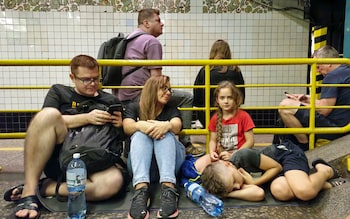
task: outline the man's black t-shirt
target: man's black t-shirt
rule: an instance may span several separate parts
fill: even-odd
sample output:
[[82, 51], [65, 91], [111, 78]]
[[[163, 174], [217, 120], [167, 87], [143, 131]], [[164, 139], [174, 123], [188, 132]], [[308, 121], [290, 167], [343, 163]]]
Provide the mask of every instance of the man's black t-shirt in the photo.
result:
[[109, 93], [99, 90], [98, 91], [99, 95], [94, 97], [89, 97], [81, 95], [76, 92], [73, 87], [71, 87], [59, 84], [56, 84], [51, 87], [46, 96], [44, 102], [43, 107], [53, 107], [59, 110], [62, 114], [66, 115], [68, 114], [72, 114], [72, 109], [74, 109], [80, 105], [80, 103], [85, 102], [90, 100], [104, 105], [108, 107], [113, 104], [120, 103], [117, 97]]

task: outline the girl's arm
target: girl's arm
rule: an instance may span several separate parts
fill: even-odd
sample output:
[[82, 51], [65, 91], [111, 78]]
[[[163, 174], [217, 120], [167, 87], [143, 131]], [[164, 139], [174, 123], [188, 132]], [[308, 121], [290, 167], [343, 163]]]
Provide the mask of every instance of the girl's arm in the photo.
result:
[[240, 148], [240, 149], [245, 148], [252, 148], [254, 145], [254, 134], [252, 129], [250, 130], [245, 132], [244, 135], [246, 141]]
[[217, 134], [216, 136], [216, 132], [210, 132], [210, 136], [209, 147], [209, 152], [213, 152], [217, 150], [216, 146], [217, 146], [216, 140]]
[[235, 190], [229, 193], [228, 193], [226, 197], [230, 198], [234, 198], [243, 200], [248, 201], [260, 201], [264, 200], [265, 196], [264, 190], [258, 186], [254, 185], [248, 185], [244, 184], [242, 188], [238, 190]]
[[217, 147], [216, 149], [217, 145], [216, 138], [217, 137], [216, 132], [210, 132], [209, 150], [210, 157], [212, 161], [217, 161], [219, 158], [219, 156], [217, 152]]

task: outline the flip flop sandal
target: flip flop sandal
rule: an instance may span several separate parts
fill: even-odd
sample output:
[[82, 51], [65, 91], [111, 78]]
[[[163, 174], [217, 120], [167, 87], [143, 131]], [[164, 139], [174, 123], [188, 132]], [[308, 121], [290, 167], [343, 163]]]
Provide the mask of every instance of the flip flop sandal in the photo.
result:
[[[18, 200], [18, 203], [14, 210], [14, 214], [19, 211], [22, 210], [26, 209], [29, 210], [33, 210], [37, 212], [37, 216], [34, 218], [40, 218], [40, 214], [39, 207], [40, 207], [39, 202], [36, 196], [34, 195], [30, 196], [24, 197]], [[32, 204], [36, 204], [38, 206], [33, 206]], [[21, 218], [16, 216], [15, 216], [15, 218]]]
[[323, 164], [332, 168], [333, 170], [333, 177], [332, 177], [328, 180], [339, 178], [340, 176], [338, 170], [336, 169], [327, 162], [324, 160], [320, 158], [317, 159], [316, 159], [312, 162], [312, 166], [316, 169], [316, 165], [319, 164]]
[[344, 178], [341, 177], [337, 178], [336, 178], [328, 180], [326, 181], [332, 185], [332, 187], [340, 186], [347, 182], [348, 181]]
[[[18, 199], [11, 199], [11, 195], [19, 195], [22, 194], [24, 186], [24, 184], [19, 184], [21, 185], [14, 186], [7, 190], [4, 194], [4, 200], [9, 202], [14, 201], [14, 202], [20, 200], [20, 198]], [[38, 185], [39, 188], [42, 184], [44, 180], [48, 179], [49, 178], [45, 177], [41, 179], [40, 178]], [[16, 188], [18, 191], [14, 194], [13, 193], [13, 192]]]
[[59, 189], [62, 183], [63, 182], [57, 182], [55, 190], [55, 196], [58, 201], [62, 202], [66, 202], [68, 201], [68, 197], [66, 196], [61, 196], [59, 193]]
[[[4, 197], [3, 197], [5, 201], [11, 202], [12, 201], [17, 201], [21, 198], [17, 199], [11, 199], [11, 195], [19, 195], [22, 194], [23, 190], [24, 184], [19, 184], [21, 185], [14, 186], [9, 189], [4, 193]], [[17, 188], [17, 192], [14, 194], [13, 193], [14, 189], [15, 191]]]

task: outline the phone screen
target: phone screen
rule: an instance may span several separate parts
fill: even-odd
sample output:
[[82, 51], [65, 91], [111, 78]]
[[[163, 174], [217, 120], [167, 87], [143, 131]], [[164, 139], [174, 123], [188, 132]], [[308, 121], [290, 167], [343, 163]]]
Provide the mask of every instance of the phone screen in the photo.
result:
[[120, 104], [116, 104], [109, 106], [107, 112], [111, 114], [113, 114], [114, 111], [117, 111], [122, 112], [122, 105]]

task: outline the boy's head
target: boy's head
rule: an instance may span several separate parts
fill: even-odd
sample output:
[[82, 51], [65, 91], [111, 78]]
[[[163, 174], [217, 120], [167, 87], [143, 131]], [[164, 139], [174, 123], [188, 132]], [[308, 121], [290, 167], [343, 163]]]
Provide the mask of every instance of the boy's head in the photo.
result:
[[203, 171], [201, 177], [202, 182], [202, 186], [210, 193], [220, 197], [225, 197], [229, 193], [235, 190], [238, 190], [242, 188], [244, 181], [242, 175], [232, 163], [228, 161], [219, 160], [219, 161], [209, 164]]

